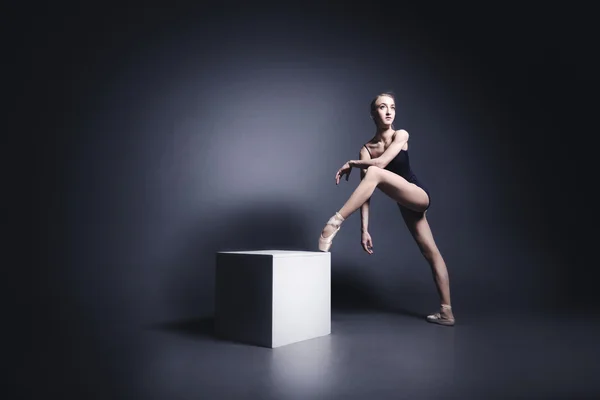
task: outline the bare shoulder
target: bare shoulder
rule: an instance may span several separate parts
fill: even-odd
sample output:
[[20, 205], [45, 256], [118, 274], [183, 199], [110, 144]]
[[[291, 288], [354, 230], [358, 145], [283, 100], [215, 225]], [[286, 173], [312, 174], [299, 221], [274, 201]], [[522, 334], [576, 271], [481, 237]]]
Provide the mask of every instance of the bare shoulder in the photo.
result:
[[394, 137], [397, 140], [405, 141], [408, 141], [409, 137], [409, 133], [404, 129], [400, 129], [396, 131], [395, 130]]

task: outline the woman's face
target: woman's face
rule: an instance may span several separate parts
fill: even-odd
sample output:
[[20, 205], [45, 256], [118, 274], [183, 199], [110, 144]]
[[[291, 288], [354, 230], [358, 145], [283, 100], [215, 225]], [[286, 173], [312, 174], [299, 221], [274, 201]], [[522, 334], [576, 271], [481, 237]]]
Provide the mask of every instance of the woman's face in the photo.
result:
[[376, 101], [376, 105], [373, 117], [378, 126], [390, 126], [393, 122], [395, 118], [395, 106], [394, 101], [391, 97], [387, 96], [380, 96]]

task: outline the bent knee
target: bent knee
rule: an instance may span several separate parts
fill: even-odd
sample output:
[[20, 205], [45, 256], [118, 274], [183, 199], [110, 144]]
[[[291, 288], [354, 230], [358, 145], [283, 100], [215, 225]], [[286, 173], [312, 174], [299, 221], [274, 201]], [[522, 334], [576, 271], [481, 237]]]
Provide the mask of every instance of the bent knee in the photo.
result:
[[365, 171], [367, 173], [365, 174], [373, 175], [378, 173], [382, 170], [380, 167], [372, 165], [373, 166], [368, 166]]

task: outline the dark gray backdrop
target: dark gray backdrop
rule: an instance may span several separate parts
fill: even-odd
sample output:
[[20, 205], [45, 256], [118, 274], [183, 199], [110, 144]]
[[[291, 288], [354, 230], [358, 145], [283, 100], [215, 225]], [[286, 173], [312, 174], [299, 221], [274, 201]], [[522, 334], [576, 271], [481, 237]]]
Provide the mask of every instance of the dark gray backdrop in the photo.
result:
[[[587, 205], [575, 180], [581, 169], [570, 167], [575, 160], [582, 161], [590, 107], [579, 94], [594, 80], [588, 50], [591, 32], [583, 12], [536, 9], [396, 6], [392, 12], [386, 4], [310, 6], [191, 5], [175, 3], [161, 6], [46, 6], [19, 11], [13, 43], [15, 104], [25, 111], [17, 115], [25, 149], [27, 179], [19, 181], [33, 206], [25, 214], [33, 220], [21, 230], [40, 246], [22, 252], [23, 258], [35, 258], [34, 270], [22, 269], [23, 283], [13, 296], [18, 307], [33, 307], [34, 313], [18, 313], [47, 357], [42, 362], [33, 350], [20, 359], [40, 372], [54, 369], [66, 348], [76, 361], [68, 369], [81, 379], [98, 380], [98, 371], [117, 373], [126, 363], [114, 361], [121, 349], [110, 339], [140, 325], [213, 315], [214, 254], [217, 250], [266, 248], [315, 250], [322, 224], [343, 204], [359, 181], [358, 171], [336, 188], [332, 176], [346, 160], [358, 157], [359, 147], [375, 133], [368, 107], [371, 97], [384, 89], [397, 92], [397, 127], [409, 130], [412, 167], [433, 193], [429, 221], [449, 268], [456, 313], [476, 318], [476, 312], [508, 312], [581, 307], [593, 301], [581, 231]], [[409, 234], [394, 203], [377, 191], [372, 201], [370, 229], [376, 253], [370, 257], [361, 250], [358, 212], [346, 222], [332, 249], [334, 307], [377, 306], [428, 312], [438, 303], [429, 268]]]

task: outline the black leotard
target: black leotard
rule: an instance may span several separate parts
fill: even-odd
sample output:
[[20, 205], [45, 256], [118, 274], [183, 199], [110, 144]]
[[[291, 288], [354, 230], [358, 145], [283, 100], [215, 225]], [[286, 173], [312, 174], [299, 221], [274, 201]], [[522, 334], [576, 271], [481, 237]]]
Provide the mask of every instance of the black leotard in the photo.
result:
[[[431, 201], [431, 197], [428, 189], [419, 181], [417, 177], [411, 169], [409, 159], [408, 149], [406, 150], [401, 150], [388, 164], [385, 169], [395, 173], [405, 178], [408, 182], [413, 183], [418, 186], [422, 188], [427, 194], [429, 199], [429, 203], [427, 209], [430, 207]], [[369, 152], [371, 154], [366, 144], [365, 147]]]

